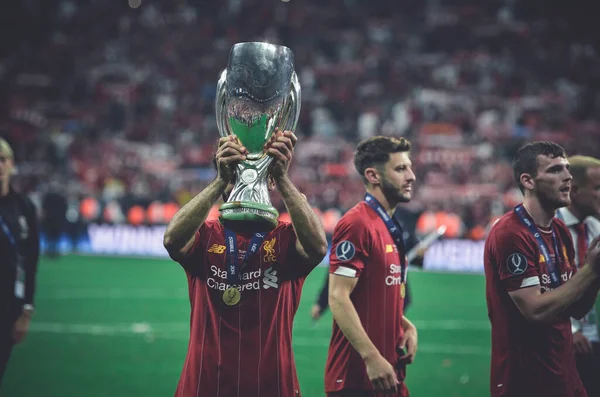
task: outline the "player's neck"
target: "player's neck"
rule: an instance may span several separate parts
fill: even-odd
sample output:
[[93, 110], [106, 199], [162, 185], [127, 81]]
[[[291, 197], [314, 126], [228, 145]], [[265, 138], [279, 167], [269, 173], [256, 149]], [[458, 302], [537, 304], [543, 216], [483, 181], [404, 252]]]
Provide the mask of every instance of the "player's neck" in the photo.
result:
[[527, 211], [533, 219], [536, 225], [546, 228], [551, 227], [552, 221], [556, 214], [556, 208], [547, 208], [543, 206], [537, 198], [531, 197], [525, 197], [523, 205]]
[[393, 203], [389, 202], [385, 195], [381, 190], [382, 189], [367, 188], [367, 192], [373, 196], [380, 204], [388, 214], [392, 218], [396, 207], [398, 203]]
[[583, 212], [579, 210], [571, 203], [567, 208], [571, 213], [573, 215], [581, 222], [587, 217]]

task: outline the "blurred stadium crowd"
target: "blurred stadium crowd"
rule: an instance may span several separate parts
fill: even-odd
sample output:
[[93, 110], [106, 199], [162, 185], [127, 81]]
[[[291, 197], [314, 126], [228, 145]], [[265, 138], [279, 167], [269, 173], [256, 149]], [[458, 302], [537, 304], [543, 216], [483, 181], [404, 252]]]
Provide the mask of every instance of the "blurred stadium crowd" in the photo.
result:
[[[361, 199], [362, 184], [351, 162], [356, 141], [378, 134], [404, 136], [413, 141], [413, 158], [418, 181], [411, 209], [424, 212], [417, 227], [423, 233], [445, 222], [451, 236], [481, 239], [490, 221], [522, 198], [513, 183], [510, 162], [514, 152], [524, 141], [544, 139], [564, 144], [569, 154], [600, 155], [600, 59], [595, 34], [587, 35], [585, 13], [544, 6], [544, 2], [491, 1], [355, 0], [291, 0], [158, 1], [148, 0], [26, 0], [12, 13], [5, 13], [12, 31], [3, 23], [0, 69], [0, 136], [6, 137], [14, 147], [19, 174], [15, 180], [21, 189], [29, 192], [41, 204], [47, 192], [58, 192], [66, 199], [68, 219], [114, 223], [166, 223], [175, 211], [214, 177], [211, 161], [218, 135], [214, 114], [215, 89], [219, 73], [226, 65], [230, 46], [240, 41], [266, 41], [287, 45], [294, 51], [303, 98], [292, 178], [311, 203], [322, 212], [329, 232], [340, 214]], [[274, 205], [283, 212], [281, 201], [275, 194]]]

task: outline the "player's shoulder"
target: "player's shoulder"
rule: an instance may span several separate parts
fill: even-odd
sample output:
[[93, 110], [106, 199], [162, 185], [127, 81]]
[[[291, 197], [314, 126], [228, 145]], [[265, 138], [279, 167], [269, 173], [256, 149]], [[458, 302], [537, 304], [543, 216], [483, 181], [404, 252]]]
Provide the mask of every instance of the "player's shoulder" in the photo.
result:
[[217, 219], [208, 219], [202, 224], [203, 228], [210, 230], [222, 230], [224, 229], [222, 223]]
[[488, 241], [501, 242], [510, 239], [518, 239], [522, 238], [527, 239], [527, 230], [515, 212], [511, 210], [498, 219], [492, 227], [488, 236]]
[[222, 238], [224, 239], [225, 233], [225, 229], [222, 223], [217, 219], [208, 219], [201, 225], [197, 232], [199, 236], [204, 237], [202, 238], [216, 239], [218, 240]]
[[295, 233], [292, 223], [287, 221], [278, 221], [278, 223], [276, 227], [268, 234], [275, 235], [283, 235], [291, 233]]
[[363, 201], [361, 201], [349, 210], [341, 217], [336, 226], [336, 228], [361, 228], [369, 227], [372, 223], [372, 217], [373, 213], [369, 206]]

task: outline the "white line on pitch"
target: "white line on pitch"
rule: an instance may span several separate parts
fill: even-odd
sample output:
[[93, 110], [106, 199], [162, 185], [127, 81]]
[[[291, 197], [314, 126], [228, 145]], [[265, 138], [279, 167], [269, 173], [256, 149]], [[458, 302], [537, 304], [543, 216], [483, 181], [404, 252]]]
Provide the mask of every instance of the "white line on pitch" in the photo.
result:
[[[153, 325], [146, 322], [133, 323], [107, 324], [76, 324], [54, 323], [45, 323], [33, 322], [30, 327], [31, 332], [42, 333], [77, 334], [83, 335], [104, 336], [139, 336], [152, 337], [157, 339], [176, 340], [184, 341], [188, 339], [188, 330], [189, 325], [185, 323], [161, 323]], [[471, 345], [456, 345], [434, 344], [421, 343], [419, 346], [419, 353], [438, 354], [449, 354], [479, 356], [489, 356], [490, 352], [489, 348]], [[294, 337], [293, 342], [294, 346], [307, 347], [327, 347], [329, 343], [329, 339], [323, 338]]]

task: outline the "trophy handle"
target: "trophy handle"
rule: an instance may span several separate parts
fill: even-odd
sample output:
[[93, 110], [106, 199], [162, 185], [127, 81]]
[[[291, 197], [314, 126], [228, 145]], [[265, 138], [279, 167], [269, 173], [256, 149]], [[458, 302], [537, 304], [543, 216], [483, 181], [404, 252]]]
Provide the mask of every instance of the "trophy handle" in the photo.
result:
[[293, 72], [291, 80], [291, 88], [290, 93], [285, 103], [284, 109], [282, 113], [283, 115], [282, 119], [279, 125], [283, 126], [283, 130], [288, 130], [293, 132], [296, 130], [297, 124], [299, 118], [301, 106], [301, 87], [298, 80], [296, 72]]
[[229, 134], [230, 128], [228, 124], [226, 110], [226, 84], [227, 70], [223, 70], [217, 84], [217, 89], [215, 102], [216, 120], [218, 130], [221, 137], [227, 137]]

